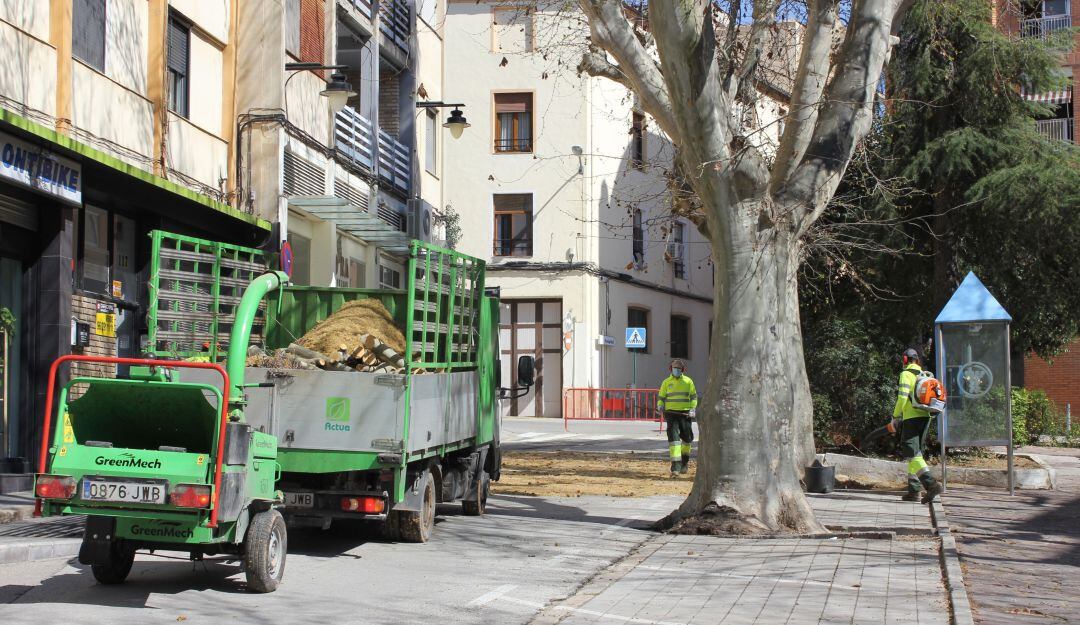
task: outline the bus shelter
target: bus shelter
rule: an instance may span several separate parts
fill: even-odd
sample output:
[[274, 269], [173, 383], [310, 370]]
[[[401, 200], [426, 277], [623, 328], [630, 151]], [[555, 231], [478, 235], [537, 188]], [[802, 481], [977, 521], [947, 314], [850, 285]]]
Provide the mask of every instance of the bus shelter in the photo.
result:
[[946, 447], [972, 447], [1005, 446], [1007, 450], [1007, 468], [1010, 495], [1014, 488], [1011, 410], [1010, 347], [1010, 329], [1011, 317], [973, 272], [968, 274], [935, 320], [936, 370], [947, 391], [946, 408], [939, 417], [938, 430], [941, 448], [942, 480], [946, 482]]

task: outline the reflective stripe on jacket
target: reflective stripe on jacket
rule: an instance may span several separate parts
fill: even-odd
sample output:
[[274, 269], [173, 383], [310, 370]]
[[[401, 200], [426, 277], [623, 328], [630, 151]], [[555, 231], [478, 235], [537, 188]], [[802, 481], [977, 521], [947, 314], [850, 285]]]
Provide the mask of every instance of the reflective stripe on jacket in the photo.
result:
[[918, 375], [922, 370], [921, 366], [916, 363], [910, 363], [900, 374], [897, 395], [893, 413], [893, 417], [900, 417], [904, 420], [914, 418], [931, 416], [929, 411], [917, 408], [913, 405], [911, 400]]
[[678, 377], [671, 375], [663, 381], [659, 390], [657, 407], [661, 410], [688, 411], [696, 408], [698, 399], [696, 389], [693, 380], [685, 373]]

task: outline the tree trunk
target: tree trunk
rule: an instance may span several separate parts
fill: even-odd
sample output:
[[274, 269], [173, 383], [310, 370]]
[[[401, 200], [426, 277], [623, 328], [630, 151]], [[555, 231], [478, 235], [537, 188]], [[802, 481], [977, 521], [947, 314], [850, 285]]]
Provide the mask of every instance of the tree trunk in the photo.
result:
[[704, 512], [698, 519], [709, 517], [716, 531], [740, 533], [822, 531], [800, 486], [801, 469], [812, 455], [812, 410], [803, 355], [797, 292], [798, 242], [784, 224], [759, 230], [757, 216], [762, 209], [758, 202], [745, 202], [723, 241], [713, 236], [713, 254], [717, 262], [713, 320], [713, 362], [698, 410], [701, 438], [698, 467], [692, 492], [682, 506], [668, 519], [672, 522]]

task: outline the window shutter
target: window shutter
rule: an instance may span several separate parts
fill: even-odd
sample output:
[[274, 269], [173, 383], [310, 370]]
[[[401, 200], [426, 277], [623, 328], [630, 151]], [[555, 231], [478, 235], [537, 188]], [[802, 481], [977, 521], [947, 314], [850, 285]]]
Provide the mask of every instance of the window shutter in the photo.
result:
[[508, 93], [504, 94], [495, 94], [495, 107], [496, 113], [516, 113], [529, 112], [532, 107], [532, 93]]
[[167, 54], [167, 60], [168, 68], [184, 76], [188, 76], [189, 42], [189, 29], [175, 19], [170, 18], [169, 23]]
[[72, 46], [74, 55], [99, 71], [104, 72], [105, 66], [106, 6], [105, 0], [74, 0], [72, 8]]

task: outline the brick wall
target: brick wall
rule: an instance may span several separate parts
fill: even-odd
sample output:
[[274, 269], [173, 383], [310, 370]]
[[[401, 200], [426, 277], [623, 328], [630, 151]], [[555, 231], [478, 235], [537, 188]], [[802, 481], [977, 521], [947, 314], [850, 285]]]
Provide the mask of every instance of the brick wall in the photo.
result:
[[[81, 295], [72, 295], [72, 314], [78, 321], [88, 323], [90, 327], [90, 345], [84, 349], [83, 355], [108, 356], [116, 356], [116, 337], [99, 336], [96, 332], [96, 319], [98, 299]], [[114, 378], [116, 374], [116, 366], [109, 364], [83, 363], [72, 363], [72, 377], [87, 377]], [[80, 389], [75, 388], [71, 394], [76, 397], [80, 394]]]
[[378, 124], [381, 129], [391, 135], [396, 139], [399, 137], [399, 93], [399, 72], [391, 68], [386, 69], [380, 69]]
[[323, 63], [324, 57], [324, 34], [325, 30], [324, 7], [324, 0], [301, 0], [300, 17], [300, 48], [301, 61], [308, 62]]
[[1026, 388], [1043, 390], [1063, 411], [1067, 404], [1071, 404], [1073, 411], [1080, 411], [1080, 338], [1067, 346], [1066, 351], [1054, 358], [1052, 364], [1035, 356], [1025, 357], [1024, 384]]

